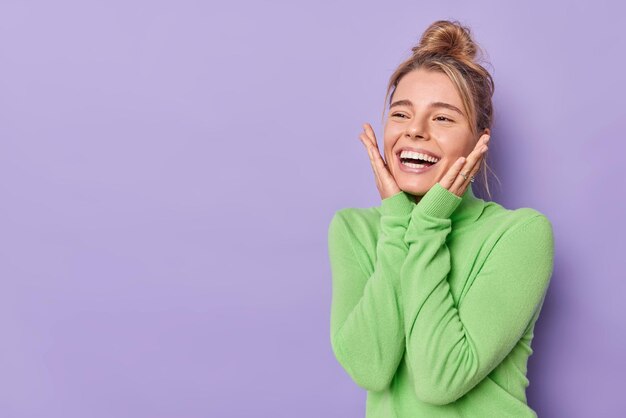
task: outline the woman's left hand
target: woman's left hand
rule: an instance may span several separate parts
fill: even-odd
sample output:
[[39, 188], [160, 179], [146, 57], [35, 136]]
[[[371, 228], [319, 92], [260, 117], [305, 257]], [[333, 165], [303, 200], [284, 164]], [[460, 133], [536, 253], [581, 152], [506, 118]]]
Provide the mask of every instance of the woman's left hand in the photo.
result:
[[[466, 190], [472, 178], [478, 171], [488, 148], [486, 144], [488, 143], [490, 136], [485, 133], [477, 143], [473, 151], [469, 154], [467, 158], [459, 158], [439, 182], [442, 186], [458, 196], [462, 197]], [[465, 179], [461, 174], [465, 174]]]
[[394, 178], [390, 172], [386, 163], [380, 154], [375, 134], [371, 125], [367, 123], [363, 125], [364, 132], [359, 135], [359, 138], [363, 144], [367, 149], [376, 180], [377, 187], [379, 191], [380, 195], [383, 200], [389, 197], [393, 196], [401, 191]]

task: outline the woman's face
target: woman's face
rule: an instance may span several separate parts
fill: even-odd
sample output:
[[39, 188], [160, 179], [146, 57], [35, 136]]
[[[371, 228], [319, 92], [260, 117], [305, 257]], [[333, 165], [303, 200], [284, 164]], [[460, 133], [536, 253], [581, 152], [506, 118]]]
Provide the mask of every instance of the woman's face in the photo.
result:
[[[439, 72], [417, 69], [405, 75], [395, 89], [384, 129], [384, 148], [385, 160], [389, 169], [400, 189], [415, 196], [422, 196], [443, 177], [460, 156], [467, 157], [483, 133], [490, 133], [488, 128], [478, 136], [473, 138], [468, 120], [465, 114], [461, 98], [447, 75]], [[403, 150], [410, 150], [420, 153], [428, 153], [440, 159], [434, 165], [418, 168], [408, 166], [401, 161], [400, 155]], [[414, 154], [403, 154], [409, 157], [418, 157]]]

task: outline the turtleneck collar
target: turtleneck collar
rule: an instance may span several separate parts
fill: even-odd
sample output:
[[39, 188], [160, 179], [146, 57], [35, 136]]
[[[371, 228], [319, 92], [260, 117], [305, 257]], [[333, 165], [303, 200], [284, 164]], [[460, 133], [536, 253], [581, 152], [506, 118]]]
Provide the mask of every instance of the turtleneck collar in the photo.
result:
[[470, 183], [462, 197], [458, 207], [454, 211], [450, 217], [453, 224], [457, 226], [468, 223], [472, 223], [478, 219], [484, 208], [485, 201], [475, 196], [472, 188], [472, 184]]

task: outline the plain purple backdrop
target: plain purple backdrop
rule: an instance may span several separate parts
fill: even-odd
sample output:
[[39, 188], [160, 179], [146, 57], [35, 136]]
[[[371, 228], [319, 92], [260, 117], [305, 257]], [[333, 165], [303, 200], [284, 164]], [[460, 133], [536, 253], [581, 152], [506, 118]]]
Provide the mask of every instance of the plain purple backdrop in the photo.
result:
[[507, 208], [532, 207], [547, 215], [554, 227], [556, 252], [554, 276], [535, 334], [529, 365], [529, 404], [543, 417], [623, 417], [623, 378], [626, 371], [625, 276], [622, 263], [625, 252], [624, 139], [625, 110], [623, 5], [617, 1], [553, 2], [344, 2], [58, 1], [3, 1], [0, 7], [0, 276], [0, 416], [61, 418], [256, 417], [364, 417], [366, 392], [357, 386], [334, 359], [329, 339], [331, 283], [326, 230], [336, 209], [380, 204], [368, 158], [357, 137], [364, 121], [372, 124], [381, 140], [380, 117], [388, 78], [429, 24], [438, 19], [457, 19], [471, 27], [476, 41], [487, 51], [495, 86], [496, 117], [488, 160], [502, 183], [492, 183], [493, 199]]

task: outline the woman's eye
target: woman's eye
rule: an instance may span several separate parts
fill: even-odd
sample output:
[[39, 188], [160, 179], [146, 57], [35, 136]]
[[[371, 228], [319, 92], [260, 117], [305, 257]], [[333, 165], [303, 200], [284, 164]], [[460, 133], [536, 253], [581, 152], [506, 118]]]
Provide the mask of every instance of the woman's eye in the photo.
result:
[[442, 116], [439, 116], [435, 118], [438, 120], [444, 119], [444, 120], [452, 122], [452, 120], [446, 117]]
[[395, 114], [392, 114], [392, 116], [397, 116], [406, 117], [405, 115], [397, 113], [393, 113]]

